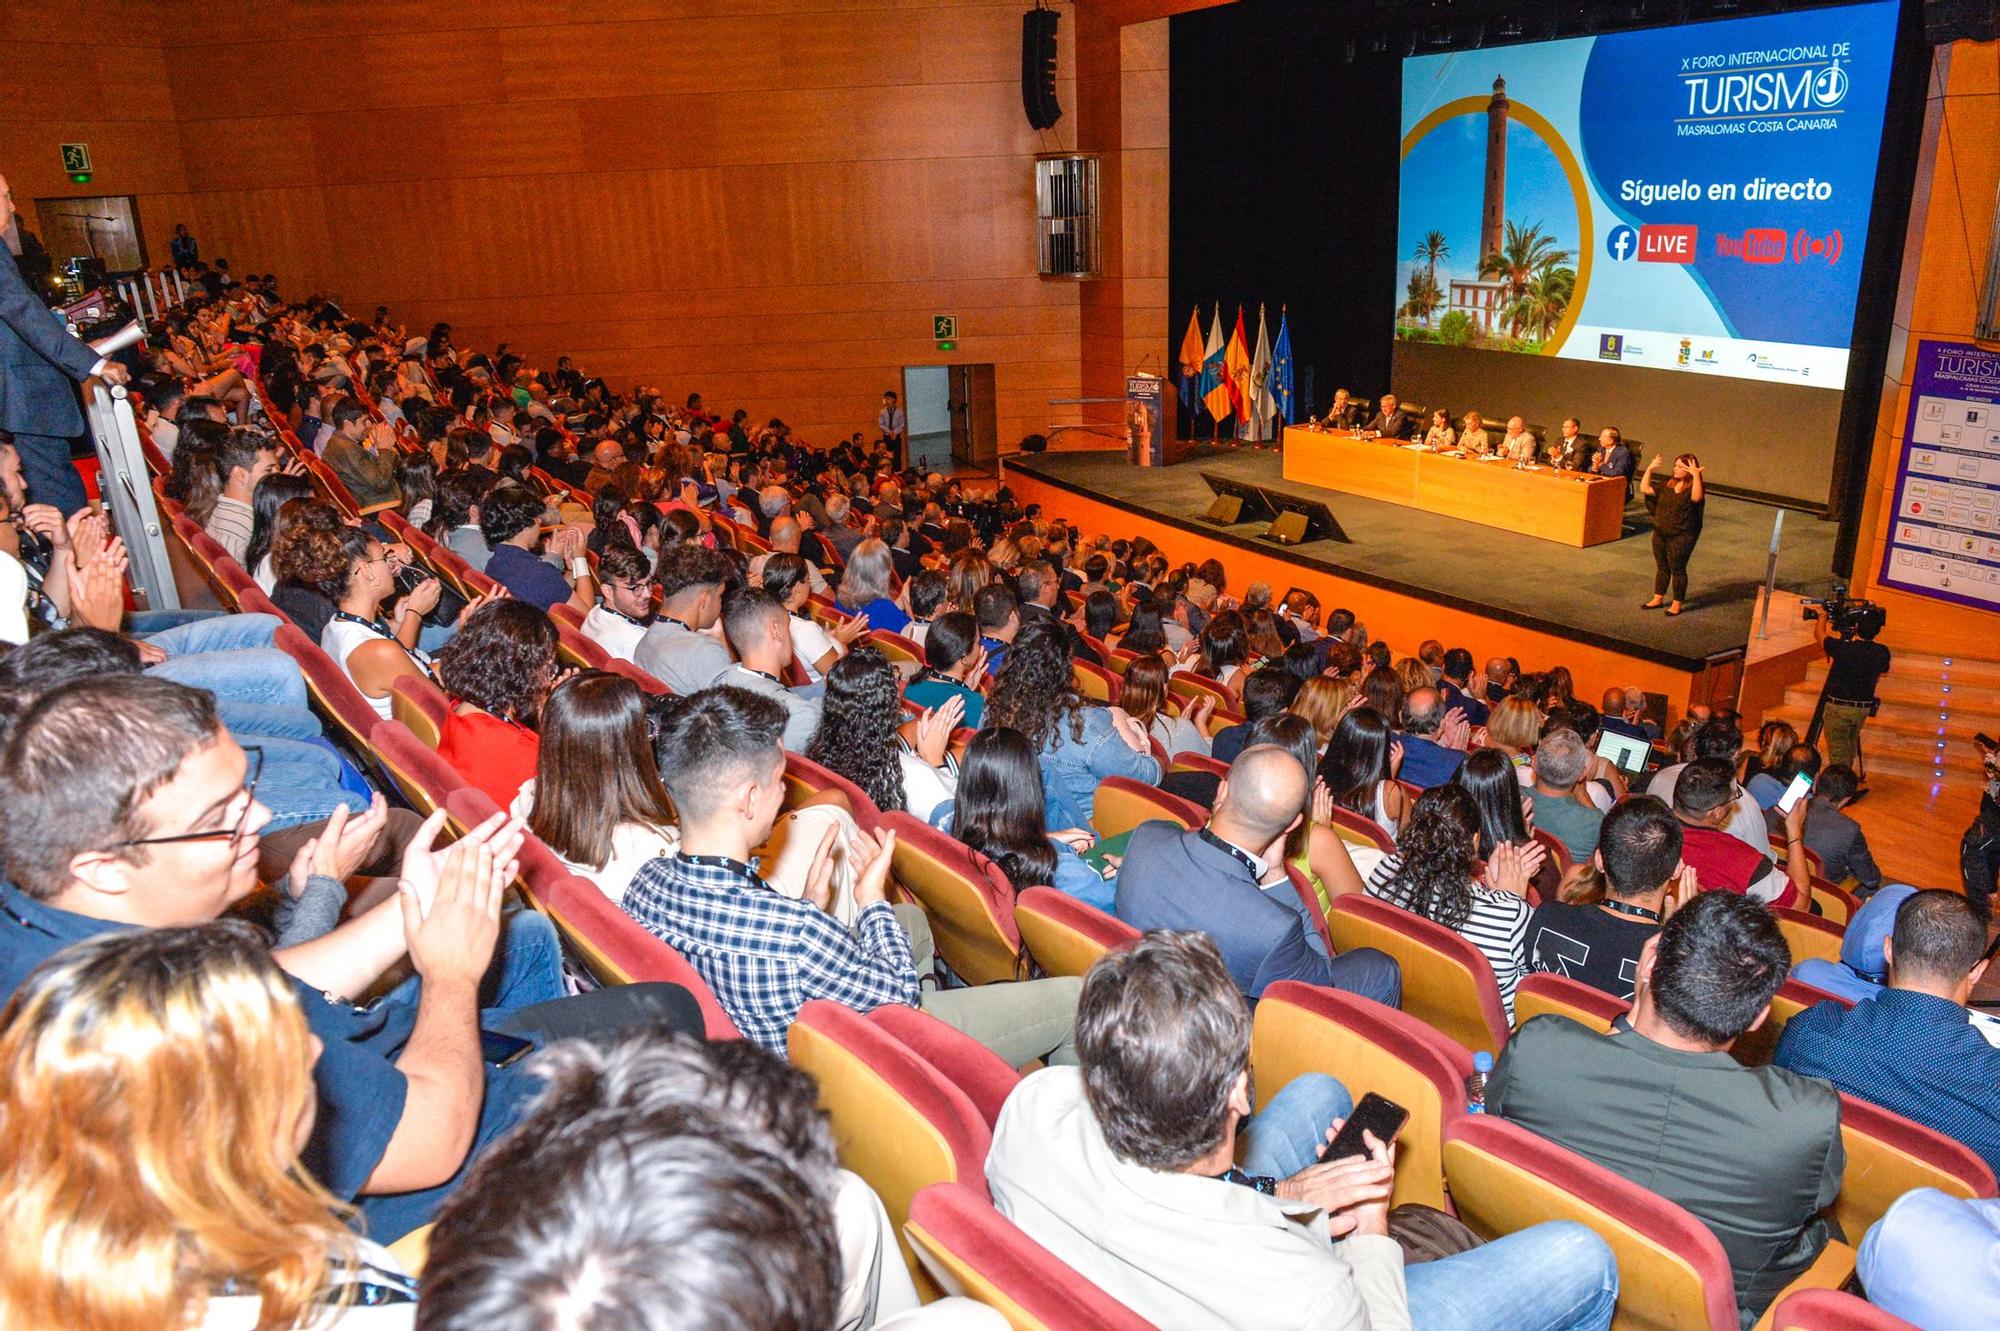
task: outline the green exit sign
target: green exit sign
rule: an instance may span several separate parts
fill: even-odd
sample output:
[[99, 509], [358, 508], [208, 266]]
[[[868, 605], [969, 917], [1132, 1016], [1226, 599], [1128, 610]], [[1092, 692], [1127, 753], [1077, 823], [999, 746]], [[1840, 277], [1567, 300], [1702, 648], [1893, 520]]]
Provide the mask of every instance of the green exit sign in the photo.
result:
[[73, 176], [80, 174], [88, 176], [93, 169], [87, 144], [79, 143], [67, 143], [60, 146], [63, 172]]
[[953, 341], [957, 338], [956, 323], [956, 317], [952, 315], [933, 315], [933, 339], [940, 342]]

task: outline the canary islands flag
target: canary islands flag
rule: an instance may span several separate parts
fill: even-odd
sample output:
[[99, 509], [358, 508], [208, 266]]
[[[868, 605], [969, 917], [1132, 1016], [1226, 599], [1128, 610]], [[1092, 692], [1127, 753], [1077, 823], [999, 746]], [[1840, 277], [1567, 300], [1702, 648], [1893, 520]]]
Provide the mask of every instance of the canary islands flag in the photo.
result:
[[1252, 409], [1252, 393], [1250, 381], [1251, 361], [1242, 309], [1239, 307], [1238, 319], [1227, 343], [1224, 361], [1228, 406], [1237, 416], [1240, 423], [1248, 423]]
[[1220, 423], [1233, 409], [1229, 388], [1225, 376], [1225, 345], [1220, 318], [1220, 307], [1218, 302], [1205, 345], [1200, 389], [1203, 406], [1214, 421]]

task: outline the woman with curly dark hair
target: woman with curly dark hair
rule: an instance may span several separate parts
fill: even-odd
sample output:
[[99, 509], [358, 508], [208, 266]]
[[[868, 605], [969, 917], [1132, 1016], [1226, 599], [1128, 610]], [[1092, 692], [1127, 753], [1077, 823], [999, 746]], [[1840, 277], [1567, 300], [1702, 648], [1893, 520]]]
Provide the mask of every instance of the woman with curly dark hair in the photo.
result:
[[857, 784], [881, 811], [902, 809], [927, 822], [956, 793], [957, 769], [948, 752], [949, 736], [963, 715], [963, 702], [953, 697], [940, 707], [928, 710], [915, 724], [914, 746], [898, 732], [903, 720], [899, 677], [885, 656], [873, 646], [860, 646], [847, 654], [827, 672], [820, 725], [805, 756]]
[[1482, 820], [1473, 797], [1457, 785], [1442, 785], [1426, 791], [1415, 804], [1399, 836], [1396, 854], [1385, 857], [1366, 877], [1366, 892], [1452, 929], [1474, 944], [1492, 967], [1509, 1021], [1513, 1018], [1513, 994], [1528, 968], [1529, 885], [1543, 857], [1539, 844], [1526, 849], [1502, 842], [1483, 866], [1478, 851]]
[[1013, 641], [981, 720], [984, 728], [1011, 728], [1020, 732], [1039, 755], [1047, 828], [1053, 830], [1088, 827], [1097, 784], [1106, 777], [1119, 776], [1156, 784], [1162, 774], [1146, 733], [1122, 708], [1087, 706], [1075, 685], [1065, 623], [1045, 616], [1028, 622]]
[[537, 727], [540, 710], [557, 678], [557, 630], [547, 613], [527, 602], [506, 598], [479, 605], [465, 620], [455, 638], [438, 656], [438, 677], [451, 703], [438, 748], [438, 755], [503, 808], [511, 805], [524, 782], [536, 775], [540, 744]]

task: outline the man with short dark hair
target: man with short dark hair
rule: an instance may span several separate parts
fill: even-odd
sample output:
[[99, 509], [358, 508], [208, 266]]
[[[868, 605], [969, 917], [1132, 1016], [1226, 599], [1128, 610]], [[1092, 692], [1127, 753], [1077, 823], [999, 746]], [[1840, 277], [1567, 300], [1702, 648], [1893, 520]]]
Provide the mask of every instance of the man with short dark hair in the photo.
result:
[[1073, 1063], [1073, 1023], [1078, 981], [1068, 977], [959, 988], [920, 989], [919, 976], [932, 971], [935, 948], [927, 917], [919, 906], [889, 904], [885, 895], [896, 836], [858, 831], [844, 849], [854, 876], [851, 924], [833, 917], [831, 837], [817, 848], [801, 899], [782, 894], [760, 877], [753, 852], [767, 841], [785, 798], [785, 760], [780, 741], [787, 715], [777, 702], [739, 688], [714, 686], [674, 704], [657, 737], [657, 765], [678, 813], [681, 843], [677, 853], [653, 859], [638, 871], [624, 895], [624, 909], [696, 968], [745, 1038], [780, 1053], [801, 1005], [819, 997], [865, 1012], [887, 1005], [919, 1006], [1018, 1065], [1037, 1058]]
[[608, 543], [599, 560], [597, 573], [600, 602], [584, 617], [581, 632], [616, 658], [630, 661], [654, 619], [652, 599], [653, 578], [650, 557], [626, 542]]
[[971, 608], [978, 621], [981, 643], [988, 656], [987, 670], [997, 676], [1002, 669], [1008, 650], [1024, 623], [1016, 594], [1003, 583], [993, 582], [977, 591]]
[[731, 590], [724, 596], [721, 620], [730, 647], [739, 660], [721, 671], [710, 683], [742, 688], [776, 701], [787, 713], [781, 742], [786, 751], [803, 754], [819, 728], [822, 711], [820, 699], [806, 696], [784, 684], [783, 673], [793, 660], [794, 652], [787, 612], [775, 597], [759, 588], [743, 587]]
[[1490, 717], [1490, 707], [1472, 693], [1471, 677], [1474, 669], [1474, 660], [1470, 651], [1462, 647], [1454, 647], [1443, 654], [1439, 685], [1447, 710], [1455, 708], [1463, 712], [1469, 725], [1476, 728], [1487, 724]]
[[1242, 695], [1246, 720], [1217, 731], [1211, 742], [1211, 756], [1218, 762], [1231, 763], [1246, 748], [1251, 729], [1257, 722], [1282, 713], [1290, 706], [1300, 690], [1302, 682], [1297, 676], [1277, 665], [1268, 665], [1251, 672], [1243, 678]]
[[386, 422], [374, 422], [367, 408], [350, 396], [332, 410], [330, 424], [334, 432], [323, 450], [323, 459], [344, 485], [357, 506], [365, 513], [400, 504], [402, 498], [393, 432]]
[[[1672, 803], [1677, 782], [1688, 762], [1698, 758], [1722, 761], [1733, 771], [1744, 742], [1742, 729], [1732, 720], [1705, 717], [1690, 733], [1679, 762], [1666, 766], [1654, 775], [1647, 787], [1647, 793]], [[1732, 793], [1733, 807], [1722, 825], [1725, 831], [1765, 858], [1771, 858], [1770, 838], [1773, 834], [1767, 825], [1757, 800], [1746, 790], [1736, 786]]]
[[1784, 818], [1788, 855], [1783, 872], [1779, 872], [1770, 859], [1747, 846], [1727, 831], [1739, 792], [1730, 763], [1718, 758], [1701, 758], [1684, 766], [1673, 788], [1673, 811], [1683, 825], [1682, 859], [1695, 872], [1702, 890], [1740, 893], [1771, 906], [1792, 907], [1810, 899], [1810, 868], [1803, 850], [1803, 830], [1809, 804], [1801, 799]]
[[1101, 666], [1104, 661], [1096, 650], [1084, 642], [1082, 635], [1063, 613], [1061, 581], [1054, 567], [1046, 560], [1033, 560], [1024, 564], [1017, 573], [1016, 584], [1021, 599], [1020, 614], [1024, 624], [1034, 619], [1048, 619], [1062, 625], [1071, 657]]
[[1743, 1067], [1728, 1052], [1740, 1037], [1762, 1025], [1789, 966], [1789, 949], [1767, 909], [1731, 892], [1703, 892], [1679, 908], [1641, 952], [1633, 1008], [1606, 1036], [1564, 1016], [1544, 1015], [1525, 1022], [1503, 1049], [1487, 1086], [1486, 1107], [1688, 1210], [1714, 1233], [1731, 1265], [1741, 1326], [1749, 1328], [1781, 1289], [1811, 1266], [1833, 1234], [1823, 1214], [1839, 1194], [1845, 1166], [1838, 1095], [1828, 1084], [1774, 1067]]
[[1530, 955], [1534, 970], [1557, 973], [1628, 1002], [1634, 997], [1640, 953], [1675, 907], [1699, 890], [1681, 863], [1682, 829], [1670, 811], [1661, 801], [1644, 795], [1625, 798], [1604, 815], [1590, 864], [1604, 880], [1605, 895], [1595, 904], [1572, 904], [1546, 897], [1529, 922]]
[[1885, 623], [1880, 611], [1864, 612], [1852, 631], [1828, 636], [1822, 646], [1830, 667], [1826, 682], [1823, 732], [1829, 761], [1862, 771], [1861, 732], [1874, 707], [1879, 679], [1890, 670], [1892, 659], [1889, 649], [1875, 641]]
[[548, 533], [546, 550], [567, 568], [567, 574], [534, 553], [543, 540], [543, 499], [524, 487], [504, 483], [489, 494], [480, 512], [480, 532], [491, 549], [485, 573], [514, 597], [545, 611], [569, 603], [580, 615], [594, 608], [597, 586], [585, 554], [586, 539], [581, 528], [564, 526]]
[[683, 543], [661, 550], [655, 577], [662, 597], [657, 615], [633, 653], [635, 663], [679, 693], [692, 693], [705, 688], [730, 665], [730, 653], [719, 637], [724, 567], [721, 556], [697, 544]]
[[1249, 1010], [1213, 942], [1199, 934], [1158, 930], [1099, 959], [1086, 977], [1078, 1018], [1079, 1068], [1049, 1068], [1026, 1077], [1009, 1096], [995, 1128], [985, 1172], [995, 1206], [1050, 1254], [1153, 1326], [1464, 1331], [1474, 1327], [1577, 1331], [1608, 1326], [1618, 1289], [1615, 1265], [1603, 1242], [1576, 1223], [1542, 1224], [1455, 1256], [1408, 1267], [1387, 1229], [1394, 1150], [1366, 1133], [1363, 1155], [1314, 1164], [1331, 1117], [1345, 1113], [1346, 1090], [1328, 1076], [1308, 1074], [1282, 1088], [1252, 1116]]
[[1864, 897], [1880, 888], [1883, 880], [1860, 824], [1844, 811], [1858, 796], [1861, 784], [1853, 768], [1837, 763], [1822, 770], [1813, 788], [1803, 834], [1805, 848], [1821, 858], [1826, 879], [1838, 884], [1852, 877]]
[[1820, 1003], [1790, 1020], [1780, 1038], [1773, 1063], [1805, 1076], [1825, 1078], [1841, 1091], [1886, 1107], [1972, 1147], [1994, 1169], [2000, 1172], [2000, 1106], [1994, 1091], [2000, 1084], [2000, 1053], [1968, 1019], [1966, 1004], [1987, 968], [1985, 925], [1962, 896], [1947, 890], [1918, 891], [1900, 906], [1886, 948], [1888, 987], [1851, 1007], [1834, 1000]]
[[1265, 888], [1285, 882], [1284, 842], [1303, 818], [1310, 787], [1307, 775], [1289, 749], [1254, 745], [1235, 759], [1217, 794], [1213, 816], [1205, 828], [1190, 833], [1163, 819], [1144, 823], [1132, 832], [1117, 884], [1115, 915], [1137, 928], [1198, 929], [1214, 938], [1243, 994], [1255, 1000], [1273, 982], [1290, 979], [1340, 988], [1395, 1006], [1400, 999], [1400, 974], [1395, 961], [1372, 949], [1357, 949], [1332, 958], [1319, 931], [1307, 929], [1299, 911], [1266, 893]]
[[277, 441], [260, 432], [239, 427], [230, 431], [226, 441], [215, 452], [215, 467], [220, 483], [219, 495], [203, 530], [240, 564], [244, 562], [255, 523], [252, 502], [257, 483], [280, 468]]
[[1403, 704], [1403, 727], [1399, 737], [1404, 749], [1404, 757], [1398, 775], [1400, 779], [1424, 789], [1450, 782], [1465, 759], [1462, 736], [1450, 743], [1449, 728], [1462, 732], [1467, 727], [1462, 716], [1448, 728], [1449, 711], [1439, 690], [1432, 688], [1417, 688], [1408, 693]]

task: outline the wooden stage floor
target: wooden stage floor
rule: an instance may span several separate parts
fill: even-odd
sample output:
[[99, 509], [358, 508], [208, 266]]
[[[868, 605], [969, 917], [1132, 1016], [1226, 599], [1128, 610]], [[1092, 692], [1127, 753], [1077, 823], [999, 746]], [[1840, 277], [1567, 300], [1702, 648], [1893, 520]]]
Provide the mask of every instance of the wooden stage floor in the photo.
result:
[[[1163, 468], [1134, 468], [1121, 450], [1009, 456], [1005, 468], [1134, 514], [1321, 572], [1681, 670], [1697, 671], [1712, 657], [1744, 647], [1750, 636], [1777, 508], [1719, 497], [1709, 499], [1704, 534], [1692, 561], [1689, 607], [1678, 619], [1638, 609], [1652, 591], [1650, 532], [1637, 502], [1628, 509], [1621, 539], [1585, 549], [1284, 480], [1277, 451], [1238, 449]], [[1218, 527], [1199, 519], [1212, 500], [1202, 471], [1328, 504], [1350, 539], [1348, 543], [1321, 540], [1286, 549], [1257, 539], [1265, 523]], [[1778, 580], [1779, 588], [1818, 596], [1830, 589], [1835, 526], [1807, 513], [1785, 511]]]

